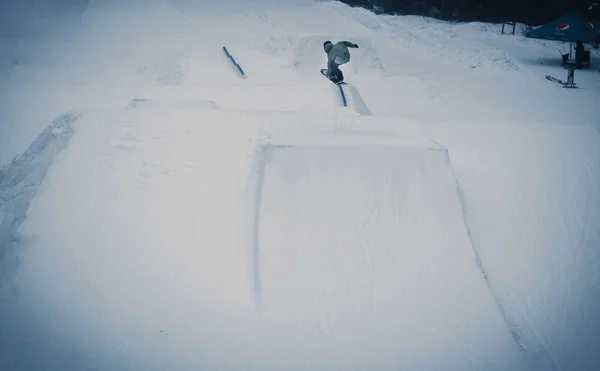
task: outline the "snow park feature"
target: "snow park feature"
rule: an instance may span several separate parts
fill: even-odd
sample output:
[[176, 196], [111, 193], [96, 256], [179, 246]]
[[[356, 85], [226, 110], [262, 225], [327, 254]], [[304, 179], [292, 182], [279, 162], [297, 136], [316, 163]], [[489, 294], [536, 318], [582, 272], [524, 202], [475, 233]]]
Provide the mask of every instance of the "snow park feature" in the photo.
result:
[[242, 77], [246, 75], [241, 67], [235, 60], [231, 55], [225, 46], [223, 46], [223, 50], [226, 55], [234, 65], [237, 69]]
[[[31, 22], [0, 22], [0, 255], [0, 370], [334, 370], [594, 370], [600, 362], [600, 209], [600, 135], [596, 108], [600, 102], [600, 75], [591, 68], [577, 71], [577, 89], [561, 89], [544, 78], [561, 72], [556, 43], [524, 38], [518, 24], [516, 35], [501, 35], [501, 25], [478, 23], [457, 24], [419, 17], [381, 15], [333, 1], [290, 0], [198, 1], [189, 0], [97, 1], [51, 0], [47, 6], [14, 5], [10, 13]], [[327, 66], [322, 41], [351, 39], [360, 45], [344, 69], [346, 106], [342, 104], [338, 88], [318, 72]]]
[[[487, 345], [496, 352], [481, 350], [486, 356], [468, 362], [472, 368], [486, 368], [493, 364], [518, 364], [520, 356], [510, 337], [510, 333], [478, 267], [465, 226], [452, 172], [445, 152], [437, 149], [366, 144], [362, 145], [327, 145], [267, 148], [269, 160], [264, 169], [257, 233], [257, 287], [255, 294], [260, 314], [276, 326], [266, 333], [277, 334], [267, 347], [276, 352], [271, 361], [280, 368], [290, 364], [289, 347], [293, 344], [295, 364], [304, 364], [303, 368], [318, 364], [334, 364], [349, 368], [410, 367], [419, 363], [433, 369], [461, 369], [470, 355], [464, 344], [481, 344], [488, 335], [494, 339]], [[452, 305], [451, 302], [472, 302], [478, 305]], [[290, 294], [294, 297], [294, 305], [290, 306]], [[479, 330], [486, 327], [485, 335]]]

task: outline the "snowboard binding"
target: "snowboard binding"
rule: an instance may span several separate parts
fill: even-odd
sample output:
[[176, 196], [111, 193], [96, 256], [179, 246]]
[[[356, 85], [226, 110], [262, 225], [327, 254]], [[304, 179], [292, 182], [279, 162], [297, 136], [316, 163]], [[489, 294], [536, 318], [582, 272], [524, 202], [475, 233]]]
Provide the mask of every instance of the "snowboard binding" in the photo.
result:
[[337, 85], [348, 85], [343, 81], [343, 77], [341, 81], [337, 76], [329, 76], [327, 73], [327, 69], [321, 69], [320, 71], [322, 75], [323, 75], [327, 78], [332, 82]]

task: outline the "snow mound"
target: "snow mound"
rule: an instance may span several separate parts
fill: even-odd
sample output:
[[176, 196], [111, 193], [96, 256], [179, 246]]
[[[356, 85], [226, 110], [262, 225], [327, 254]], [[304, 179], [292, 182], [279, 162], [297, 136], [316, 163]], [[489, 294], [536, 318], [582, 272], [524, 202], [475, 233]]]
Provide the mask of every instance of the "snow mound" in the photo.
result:
[[453, 168], [460, 183], [470, 231], [494, 292], [523, 349], [528, 352], [534, 369], [589, 369], [597, 360], [596, 350], [600, 339], [590, 329], [600, 328], [600, 316], [596, 309], [600, 304], [600, 281], [597, 267], [600, 256], [600, 211], [597, 206], [600, 199], [600, 133], [591, 127], [527, 123], [496, 122], [491, 124], [455, 125], [440, 125], [435, 138], [450, 148]]
[[46, 128], [30, 146], [26, 152], [18, 156], [9, 164], [0, 169], [0, 288], [6, 278], [5, 275], [15, 270], [17, 266], [16, 261], [19, 251], [20, 244], [18, 240], [17, 232], [20, 225], [26, 217], [27, 212], [30, 202], [35, 196], [45, 176], [48, 169], [56, 157], [68, 144], [72, 135], [71, 123], [77, 119], [78, 115], [73, 113], [68, 113], [57, 118]]
[[498, 364], [516, 364], [520, 357], [513, 347], [510, 333], [478, 267], [463, 219], [452, 170], [445, 151], [392, 145], [347, 145], [289, 146], [275, 145], [264, 148], [256, 172], [262, 176], [257, 192], [254, 249], [254, 295], [263, 323], [258, 327], [264, 341], [254, 347], [254, 355], [272, 353], [268, 361], [277, 368], [326, 369], [326, 365], [388, 369], [409, 368], [417, 364], [426, 369], [449, 367], [453, 369], [497, 369]]
[[472, 36], [479, 33], [470, 28], [461, 27], [448, 22], [432, 19], [423, 22], [421, 17], [408, 16], [404, 17], [387, 17], [389, 31], [393, 39], [408, 49], [410, 53], [422, 53], [474, 69], [482, 67], [492, 67], [507, 71], [515, 71], [520, 69], [520, 65], [502, 50], [493, 47]]
[[[38, 194], [22, 233], [44, 240], [44, 248], [31, 249], [22, 258], [26, 265], [14, 285], [28, 295], [21, 313], [35, 318], [42, 307], [56, 319], [52, 323], [70, 323], [61, 332], [68, 337], [86, 330], [80, 345], [96, 354], [112, 357], [119, 348], [128, 347], [131, 362], [153, 363], [158, 369], [170, 364], [178, 368], [202, 366], [303, 369], [327, 369], [361, 364], [366, 368], [394, 369], [411, 366], [500, 369], [507, 365], [519, 365], [520, 357], [509, 330], [478, 265], [465, 223], [447, 150], [428, 141], [415, 126], [394, 130], [398, 120], [389, 120], [390, 126], [357, 116], [228, 112], [221, 110], [132, 110], [85, 116], [78, 120], [77, 132], [65, 155], [43, 182], [54, 191]], [[246, 188], [248, 174], [259, 174], [253, 188]], [[66, 211], [59, 217], [51, 217], [58, 210]], [[235, 357], [218, 350], [231, 349]]]
[[369, 10], [362, 7], [350, 7], [349, 5], [339, 2], [333, 2], [328, 4], [331, 9], [344, 16], [354, 21], [363, 26], [368, 30], [377, 32], [382, 28], [382, 24], [380, 18], [376, 14]]
[[[151, 82], [157, 85], [166, 86], [177, 86], [195, 84], [219, 84], [235, 83], [240, 81], [238, 72], [228, 59], [222, 48], [215, 48], [204, 53], [185, 53], [172, 55], [164, 58], [154, 63], [142, 66], [138, 71]], [[238, 63], [243, 63], [245, 60], [239, 60]]]
[[[6, 307], [21, 305], [18, 319], [50, 314], [63, 337], [72, 338], [86, 332], [79, 345], [102, 359], [109, 359], [126, 345], [132, 370], [137, 362], [171, 367], [297, 369], [361, 366], [365, 368], [394, 369], [411, 367], [502, 370], [553, 369], [571, 363], [586, 366], [594, 359], [595, 336], [584, 331], [598, 326], [596, 263], [599, 237], [593, 226], [600, 220], [597, 208], [599, 163], [598, 133], [588, 128], [543, 125], [532, 131], [530, 126], [501, 124], [428, 124], [375, 116], [343, 115], [338, 112], [236, 112], [187, 106], [173, 107], [157, 98], [136, 108], [86, 116], [77, 120], [77, 134], [44, 180], [45, 192], [39, 192], [19, 233], [43, 242], [20, 256], [24, 263], [14, 284], [26, 298], [19, 302], [7, 301]], [[40, 323], [40, 328], [22, 335], [22, 342], [36, 342], [48, 323]], [[30, 349], [39, 362], [51, 361], [41, 354], [46, 342]], [[573, 342], [582, 337], [589, 345], [565, 349], [564, 337]], [[163, 87], [159, 91], [176, 101], [181, 97]], [[266, 89], [264, 94], [272, 97], [281, 92]], [[177, 89], [182, 96], [202, 96]], [[227, 102], [225, 89], [218, 103]], [[65, 211], [58, 219], [55, 210]]]

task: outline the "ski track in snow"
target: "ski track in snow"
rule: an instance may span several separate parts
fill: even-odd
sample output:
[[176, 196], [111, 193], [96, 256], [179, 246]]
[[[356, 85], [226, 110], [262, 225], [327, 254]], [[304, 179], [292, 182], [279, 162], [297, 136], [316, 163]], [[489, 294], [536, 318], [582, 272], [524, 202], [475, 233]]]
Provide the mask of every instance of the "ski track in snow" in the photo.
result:
[[250, 168], [250, 175], [247, 187], [246, 196], [250, 203], [249, 207], [251, 215], [249, 221], [252, 225], [251, 230], [252, 238], [252, 266], [253, 286], [252, 288], [254, 300], [258, 308], [260, 304], [261, 279], [260, 268], [260, 244], [259, 239], [261, 230], [260, 227], [260, 213], [261, 209], [265, 169], [273, 152], [276, 148], [272, 147], [265, 138], [259, 137], [257, 141]]

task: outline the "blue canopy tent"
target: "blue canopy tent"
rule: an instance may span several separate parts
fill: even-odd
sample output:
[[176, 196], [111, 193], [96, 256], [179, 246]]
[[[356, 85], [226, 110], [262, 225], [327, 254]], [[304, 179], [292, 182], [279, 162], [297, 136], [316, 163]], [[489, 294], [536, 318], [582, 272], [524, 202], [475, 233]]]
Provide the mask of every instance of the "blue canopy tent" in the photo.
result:
[[580, 40], [584, 43], [588, 43], [600, 40], [600, 23], [577, 13], [569, 13], [527, 33], [525, 36], [529, 38], [560, 41], [572, 43], [568, 54], [571, 54], [572, 44]]
[[531, 38], [569, 42], [573, 43], [580, 40], [584, 43], [588, 43], [600, 39], [600, 24], [596, 21], [575, 13], [570, 13], [531, 31], [526, 34], [526, 38]]

